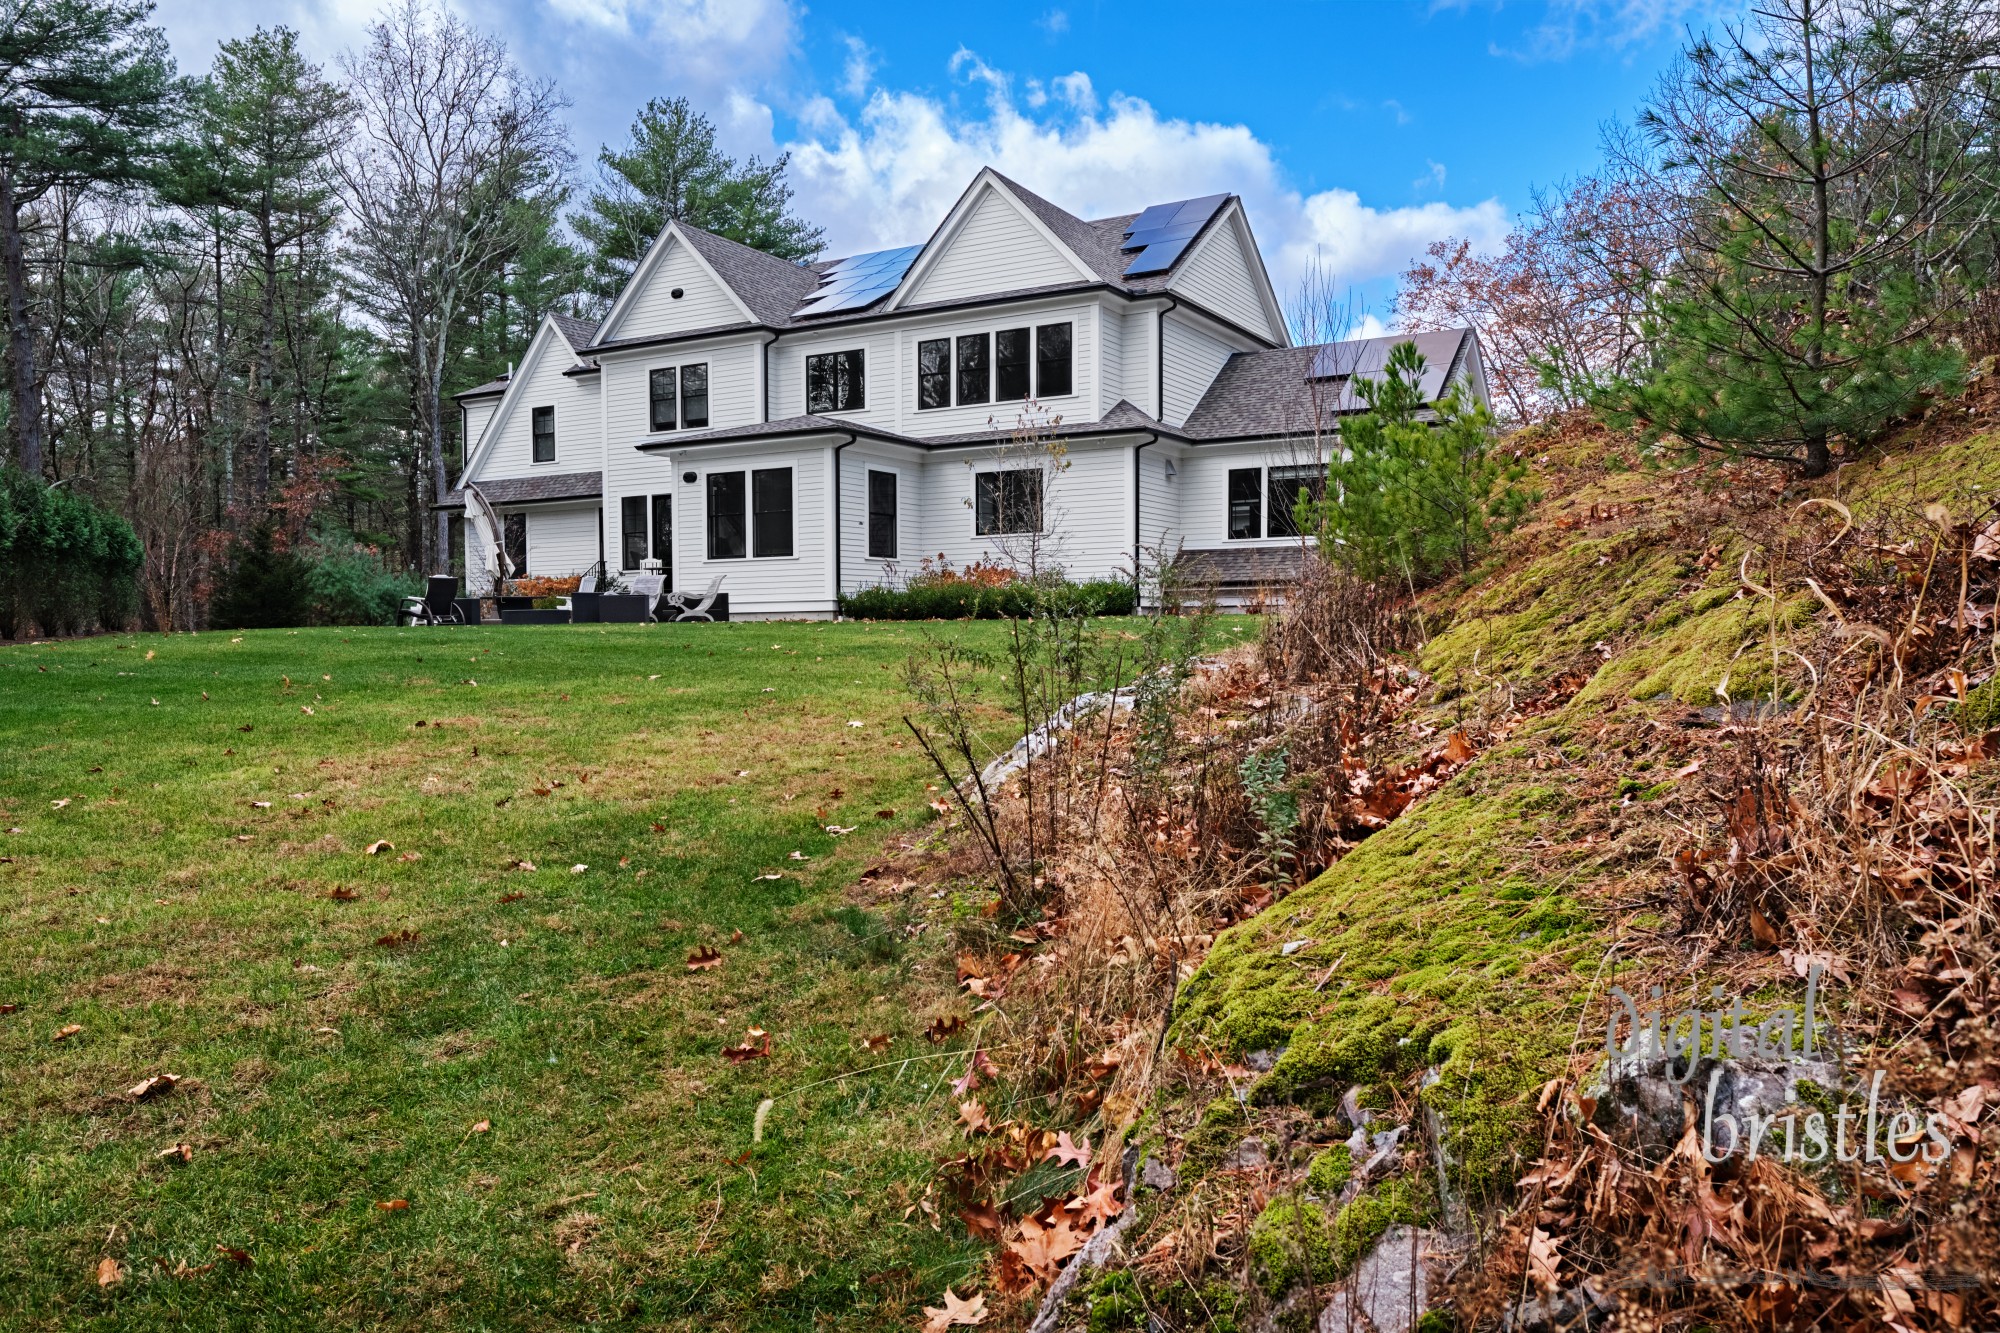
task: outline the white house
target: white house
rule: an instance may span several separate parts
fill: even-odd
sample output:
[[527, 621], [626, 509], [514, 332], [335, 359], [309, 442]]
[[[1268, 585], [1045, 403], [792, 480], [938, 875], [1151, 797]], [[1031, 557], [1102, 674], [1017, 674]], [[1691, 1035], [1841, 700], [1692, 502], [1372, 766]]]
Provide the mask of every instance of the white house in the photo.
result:
[[[1130, 578], [1143, 552], [1176, 555], [1224, 588], [1282, 579], [1300, 551], [1290, 522], [1300, 485], [1321, 484], [1340, 415], [1357, 409], [1352, 380], [1379, 368], [1394, 338], [1295, 347], [1240, 200], [1228, 194], [1156, 205], [1138, 214], [1086, 222], [986, 168], [925, 244], [800, 266], [681, 224], [668, 225], [599, 324], [548, 315], [513, 374], [459, 395], [469, 449], [461, 483], [441, 505], [462, 508], [464, 482], [475, 483], [500, 512], [516, 567], [551, 577], [660, 560], [674, 588], [701, 590], [720, 574], [735, 617], [828, 617], [840, 593], [904, 579], [927, 557], [961, 565], [1017, 550], [1021, 529], [1038, 529], [1042, 555], [1076, 578]], [[1488, 391], [1475, 336], [1461, 331], [1419, 335], [1431, 400], [1458, 382], [1483, 399]], [[484, 567], [488, 555], [468, 524], [468, 568]], [[1061, 467], [1044, 463], [1050, 441], [1060, 441]]]

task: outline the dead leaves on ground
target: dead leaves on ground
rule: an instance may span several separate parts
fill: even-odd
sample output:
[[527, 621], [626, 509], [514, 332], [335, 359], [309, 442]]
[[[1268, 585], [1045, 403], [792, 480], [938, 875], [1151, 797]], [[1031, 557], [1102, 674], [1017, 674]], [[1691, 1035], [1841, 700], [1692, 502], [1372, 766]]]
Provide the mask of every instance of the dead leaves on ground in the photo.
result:
[[956, 1326], [973, 1326], [984, 1322], [988, 1314], [983, 1293], [976, 1293], [969, 1298], [959, 1298], [950, 1287], [943, 1294], [944, 1304], [940, 1307], [924, 1307], [926, 1318], [924, 1333], [944, 1333], [948, 1328]]
[[686, 969], [690, 972], [718, 969], [722, 966], [724, 959], [720, 951], [710, 945], [700, 945], [688, 954], [686, 961]]
[[772, 1050], [772, 1040], [770, 1032], [758, 1027], [752, 1027], [747, 1030], [744, 1041], [734, 1046], [724, 1048], [722, 1054], [733, 1064], [740, 1065], [750, 1060], [769, 1057]]

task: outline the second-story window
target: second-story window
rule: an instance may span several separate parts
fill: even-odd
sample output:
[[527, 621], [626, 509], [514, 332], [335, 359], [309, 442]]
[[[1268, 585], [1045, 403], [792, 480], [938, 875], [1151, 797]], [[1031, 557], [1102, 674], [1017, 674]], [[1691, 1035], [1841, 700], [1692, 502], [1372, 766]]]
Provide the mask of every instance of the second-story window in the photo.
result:
[[990, 396], [989, 364], [990, 358], [990, 334], [960, 335], [956, 340], [956, 402], [961, 405], [988, 403]]
[[1073, 384], [1072, 363], [1072, 327], [1069, 322], [1038, 326], [1036, 330], [1037, 397], [1042, 400], [1071, 393]]
[[649, 427], [652, 432], [664, 432], [676, 429], [678, 417], [678, 373], [675, 367], [651, 369], [649, 376], [649, 396], [650, 402]]
[[706, 428], [709, 424], [709, 368], [706, 363], [682, 366], [680, 370], [683, 425], [688, 429]]
[[995, 400], [1002, 403], [1024, 400], [1031, 395], [1030, 330], [1026, 328], [999, 330], [995, 335]]
[[536, 463], [551, 462], [555, 460], [555, 410], [553, 406], [534, 407], [531, 414], [532, 458]]
[[806, 360], [806, 413], [813, 414], [860, 410], [865, 407], [865, 358], [863, 349], [809, 355]]
[[951, 341], [947, 339], [922, 340], [918, 344], [918, 409], [922, 410], [949, 407], [951, 400]]

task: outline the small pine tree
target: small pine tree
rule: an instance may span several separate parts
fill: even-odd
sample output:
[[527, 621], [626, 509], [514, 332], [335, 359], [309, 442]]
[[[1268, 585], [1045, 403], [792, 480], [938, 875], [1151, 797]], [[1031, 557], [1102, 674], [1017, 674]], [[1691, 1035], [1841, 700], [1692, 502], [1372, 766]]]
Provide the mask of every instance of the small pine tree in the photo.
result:
[[311, 596], [309, 566], [293, 552], [279, 545], [273, 524], [266, 522], [258, 524], [234, 544], [232, 557], [211, 604], [211, 622], [218, 629], [276, 628], [300, 626], [307, 623]]
[[1302, 520], [1319, 533], [1322, 551], [1365, 577], [1395, 576], [1420, 582], [1470, 567], [1497, 534], [1512, 528], [1536, 497], [1524, 484], [1525, 465], [1495, 449], [1494, 423], [1489, 407], [1455, 387], [1434, 405], [1434, 420], [1425, 420], [1421, 384], [1426, 362], [1412, 342], [1393, 347], [1382, 376], [1356, 380], [1356, 390], [1370, 409], [1344, 426], [1341, 455], [1330, 465], [1328, 497], [1322, 502], [1302, 502]]

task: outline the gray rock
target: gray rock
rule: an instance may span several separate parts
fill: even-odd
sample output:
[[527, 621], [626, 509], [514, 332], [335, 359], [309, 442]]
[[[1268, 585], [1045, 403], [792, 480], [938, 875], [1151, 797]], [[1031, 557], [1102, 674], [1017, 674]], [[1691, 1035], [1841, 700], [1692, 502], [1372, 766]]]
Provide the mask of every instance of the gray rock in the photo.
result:
[[1177, 1176], [1173, 1169], [1164, 1162], [1156, 1158], [1148, 1157], [1145, 1162], [1140, 1175], [1141, 1182], [1149, 1188], [1159, 1191], [1170, 1191], [1177, 1187]]
[[1353, 1274], [1318, 1317], [1316, 1333], [1405, 1333], [1414, 1328], [1430, 1304], [1434, 1233], [1401, 1225], [1391, 1229], [1361, 1261]]
[[[1798, 1084], [1802, 1079], [1830, 1088], [1841, 1086], [1838, 1067], [1831, 1062], [1697, 1057], [1692, 1075], [1680, 1083], [1670, 1076], [1668, 1058], [1656, 1050], [1608, 1058], [1584, 1096], [1597, 1099], [1591, 1121], [1621, 1144], [1635, 1149], [1646, 1162], [1661, 1161], [1680, 1142], [1690, 1107], [1699, 1128], [1712, 1113], [1718, 1124], [1726, 1115], [1742, 1126], [1753, 1115], [1772, 1116], [1798, 1103]], [[1726, 1127], [1713, 1144], [1719, 1154], [1728, 1147]]]
[[1224, 1162], [1224, 1169], [1245, 1170], [1261, 1170], [1269, 1165], [1268, 1148], [1261, 1138], [1253, 1136], [1243, 1139]]
[[1282, 1050], [1260, 1049], [1247, 1052], [1244, 1057], [1244, 1063], [1247, 1068], [1256, 1073], [1267, 1073], [1274, 1067], [1282, 1053]]
[[1358, 1129], [1365, 1129], [1375, 1115], [1374, 1111], [1360, 1106], [1359, 1097], [1363, 1089], [1358, 1085], [1350, 1087], [1343, 1095], [1341, 1101], [1341, 1111], [1351, 1125]]

